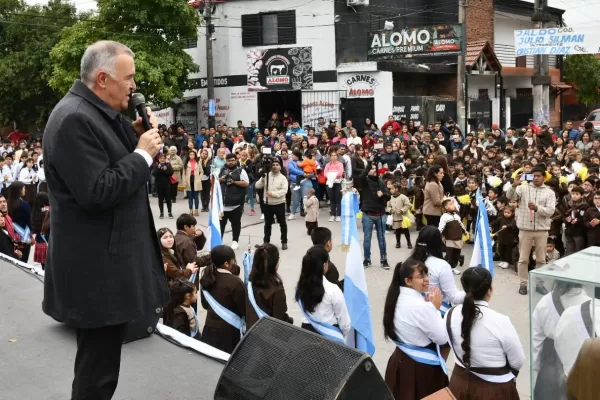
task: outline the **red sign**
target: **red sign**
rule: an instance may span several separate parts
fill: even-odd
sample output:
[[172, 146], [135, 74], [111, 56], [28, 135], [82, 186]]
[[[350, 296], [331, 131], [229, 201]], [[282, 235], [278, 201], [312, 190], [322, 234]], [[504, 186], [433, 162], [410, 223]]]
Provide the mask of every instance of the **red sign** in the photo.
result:
[[266, 79], [267, 85], [274, 84], [289, 84], [291, 79], [287, 76], [268, 76]]
[[360, 88], [354, 89], [352, 88], [348, 90], [348, 97], [373, 97], [375, 93], [373, 88]]

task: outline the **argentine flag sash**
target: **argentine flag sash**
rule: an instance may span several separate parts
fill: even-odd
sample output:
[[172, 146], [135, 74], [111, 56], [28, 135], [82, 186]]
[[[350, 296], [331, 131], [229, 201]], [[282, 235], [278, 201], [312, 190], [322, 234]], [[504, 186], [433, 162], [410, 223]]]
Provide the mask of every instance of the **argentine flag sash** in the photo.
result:
[[[451, 304], [445, 301], [442, 301], [439, 311], [442, 317], [446, 316], [445, 315], [450, 309], [452, 307]], [[425, 299], [426, 295], [425, 292], [424, 294], [423, 292], [422, 295]]]
[[340, 328], [337, 327], [330, 324], [318, 321], [311, 317], [311, 315], [305, 311], [301, 301], [299, 299], [298, 304], [301, 310], [314, 329], [323, 336], [329, 339], [340, 343], [345, 344], [345, 339]]
[[242, 336], [245, 332], [245, 324], [244, 320], [237, 315], [235, 313], [224, 307], [213, 298], [206, 290], [202, 290], [202, 293], [207, 302], [213, 310], [219, 317], [232, 326], [237, 329], [239, 329]]
[[193, 307], [189, 307], [192, 311], [194, 318], [195, 323], [195, 327], [193, 331], [191, 329], [190, 333], [190, 337], [195, 337], [199, 330], [199, 323], [197, 314]]
[[29, 227], [25, 226], [27, 227], [24, 228], [17, 224], [13, 222], [13, 226], [15, 231], [21, 238], [22, 242], [27, 243], [31, 242], [30, 241], [30, 237], [31, 233]]
[[257, 304], [255, 299], [253, 290], [251, 282], [248, 282], [247, 287], [248, 297], [252, 306], [256, 313], [259, 319], [263, 318], [264, 317], [269, 315], [263, 311]]
[[253, 257], [252, 252], [248, 251], [244, 253], [243, 265], [244, 269], [244, 282], [247, 286], [249, 282], [249, 276], [252, 269], [253, 261]]
[[448, 372], [446, 364], [442, 356], [441, 355], [439, 346], [437, 344], [435, 351], [429, 348], [416, 346], [400, 342], [401, 341], [392, 341], [396, 344], [399, 349], [415, 361], [423, 364], [432, 365], [439, 365], [442, 369], [445, 374], [448, 375]]

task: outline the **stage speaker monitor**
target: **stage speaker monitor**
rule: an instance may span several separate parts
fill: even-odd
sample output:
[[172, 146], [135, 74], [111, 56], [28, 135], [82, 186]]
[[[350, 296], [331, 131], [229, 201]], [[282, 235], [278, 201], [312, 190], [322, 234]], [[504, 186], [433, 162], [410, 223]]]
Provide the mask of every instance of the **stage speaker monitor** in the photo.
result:
[[123, 342], [124, 344], [149, 337], [153, 333], [162, 314], [163, 309], [159, 307], [150, 311], [140, 318], [130, 323], [126, 327]]
[[220, 377], [214, 396], [216, 400], [394, 400], [382, 377], [370, 356], [353, 348], [326, 339], [322, 336], [270, 317], [266, 317], [259, 320], [247, 333], [232, 354]]

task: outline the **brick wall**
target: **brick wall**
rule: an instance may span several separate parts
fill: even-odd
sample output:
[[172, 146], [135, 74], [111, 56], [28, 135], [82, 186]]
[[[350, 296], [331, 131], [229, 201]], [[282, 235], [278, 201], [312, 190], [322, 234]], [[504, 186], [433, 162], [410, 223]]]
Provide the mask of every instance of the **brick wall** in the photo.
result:
[[467, 42], [484, 41], [488, 41], [493, 47], [494, 43], [494, 9], [493, 0], [468, 0], [467, 13]]
[[414, 73], [394, 73], [393, 78], [394, 96], [442, 96], [455, 98], [457, 86], [455, 74]]

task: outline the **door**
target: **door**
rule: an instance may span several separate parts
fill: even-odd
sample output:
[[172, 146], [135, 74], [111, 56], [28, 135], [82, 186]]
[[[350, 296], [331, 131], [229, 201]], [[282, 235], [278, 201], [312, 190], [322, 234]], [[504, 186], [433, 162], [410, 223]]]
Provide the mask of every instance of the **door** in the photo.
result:
[[357, 128], [358, 133], [362, 136], [362, 131], [365, 118], [369, 118], [374, 122], [374, 98], [364, 98], [350, 99], [346, 98], [343, 102], [342, 117], [342, 121], [339, 121], [339, 125], [343, 127], [346, 120], [351, 120], [353, 127]]
[[264, 92], [258, 92], [257, 96], [258, 106], [259, 126], [264, 127], [273, 113], [278, 113], [280, 119], [283, 119], [284, 112], [289, 112], [293, 119], [300, 122], [302, 115], [302, 95], [301, 91], [266, 91]]

